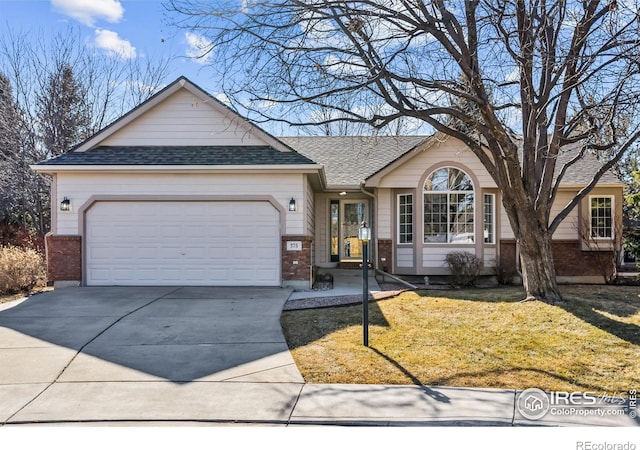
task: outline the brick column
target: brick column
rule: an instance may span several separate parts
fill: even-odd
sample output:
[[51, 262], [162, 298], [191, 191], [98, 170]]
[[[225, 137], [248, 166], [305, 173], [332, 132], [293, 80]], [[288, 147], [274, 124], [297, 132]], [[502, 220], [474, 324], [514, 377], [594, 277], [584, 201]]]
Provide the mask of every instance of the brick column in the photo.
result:
[[283, 236], [281, 252], [282, 256], [282, 272], [283, 286], [288, 286], [297, 289], [310, 289], [312, 281], [312, 275], [311, 271], [312, 265], [312, 248], [313, 238], [308, 236]]
[[378, 249], [377, 256], [378, 254], [378, 268], [385, 272], [389, 273], [393, 273], [393, 241], [389, 239], [378, 239], [377, 243]]
[[60, 282], [64, 282], [63, 284], [79, 285], [82, 280], [82, 253], [81, 236], [50, 235], [46, 235], [46, 255], [49, 281]]

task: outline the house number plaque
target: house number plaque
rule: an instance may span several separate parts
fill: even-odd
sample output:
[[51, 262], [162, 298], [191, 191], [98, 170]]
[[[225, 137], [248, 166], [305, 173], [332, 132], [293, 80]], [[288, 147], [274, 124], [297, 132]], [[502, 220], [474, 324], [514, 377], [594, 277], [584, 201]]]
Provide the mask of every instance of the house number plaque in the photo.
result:
[[287, 251], [301, 251], [302, 249], [302, 241], [287, 241], [287, 245], [286, 247]]

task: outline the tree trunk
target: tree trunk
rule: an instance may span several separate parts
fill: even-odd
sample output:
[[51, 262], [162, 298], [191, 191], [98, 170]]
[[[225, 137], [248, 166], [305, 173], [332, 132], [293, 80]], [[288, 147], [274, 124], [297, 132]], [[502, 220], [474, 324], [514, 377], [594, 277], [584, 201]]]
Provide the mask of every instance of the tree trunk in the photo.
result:
[[[524, 227], [515, 234], [520, 254], [521, 269], [527, 300], [538, 299], [553, 304], [561, 302], [562, 298], [557, 285], [552, 248], [552, 235], [534, 219], [519, 217]], [[527, 223], [524, 225], [522, 219]]]

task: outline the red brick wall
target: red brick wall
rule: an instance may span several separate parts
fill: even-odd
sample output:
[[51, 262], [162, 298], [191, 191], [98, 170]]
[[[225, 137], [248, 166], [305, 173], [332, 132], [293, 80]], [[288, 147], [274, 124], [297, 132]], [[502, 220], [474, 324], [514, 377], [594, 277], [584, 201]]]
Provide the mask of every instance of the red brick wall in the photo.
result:
[[76, 281], [80, 282], [82, 279], [82, 248], [80, 236], [64, 236], [48, 235], [46, 238], [46, 252], [48, 271], [48, 277], [49, 281]]
[[[282, 279], [285, 281], [311, 281], [312, 253], [312, 248], [313, 238], [306, 236], [282, 236]], [[302, 250], [287, 250], [287, 242], [296, 241], [302, 243]]]
[[378, 268], [390, 274], [393, 270], [393, 241], [389, 239], [378, 239], [377, 243], [378, 245], [378, 250], [377, 254], [378, 258]]
[[601, 276], [604, 269], [609, 274], [613, 273], [613, 255], [611, 251], [581, 251], [579, 241], [556, 241], [552, 244], [557, 275], [562, 276]]
[[[612, 261], [612, 252], [581, 251], [579, 241], [553, 241], [553, 248], [554, 260], [557, 276], [601, 276], [603, 267], [609, 271], [613, 270]], [[515, 241], [500, 241], [500, 261], [508, 266], [515, 266], [516, 262]]]

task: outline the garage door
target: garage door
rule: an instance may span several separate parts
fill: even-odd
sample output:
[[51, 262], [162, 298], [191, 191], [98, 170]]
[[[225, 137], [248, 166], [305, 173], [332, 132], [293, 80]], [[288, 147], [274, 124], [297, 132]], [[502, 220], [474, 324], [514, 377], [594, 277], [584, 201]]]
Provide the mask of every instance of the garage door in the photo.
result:
[[86, 241], [86, 284], [93, 285], [179, 285], [274, 286], [280, 285], [280, 249], [279, 212], [268, 202], [101, 202], [94, 204], [86, 213], [85, 237]]

